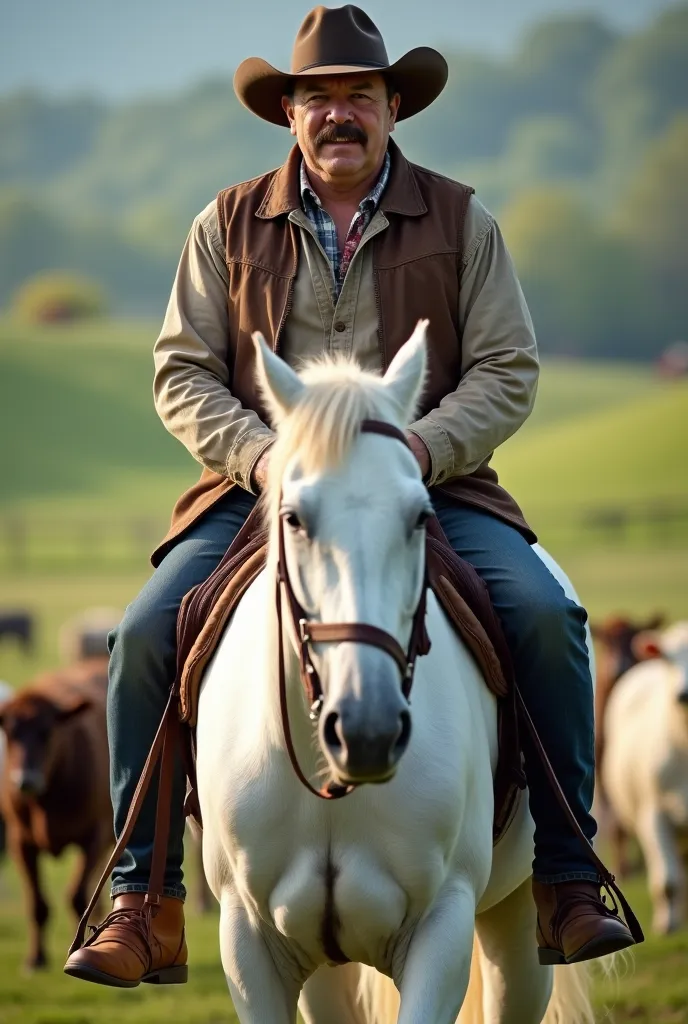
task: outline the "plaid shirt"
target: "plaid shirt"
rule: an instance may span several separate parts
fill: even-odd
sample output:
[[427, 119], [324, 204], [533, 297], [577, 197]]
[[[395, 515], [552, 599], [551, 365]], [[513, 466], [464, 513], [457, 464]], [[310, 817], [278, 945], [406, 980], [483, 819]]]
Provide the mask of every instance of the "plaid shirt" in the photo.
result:
[[349, 228], [343, 251], [340, 255], [335, 222], [323, 207], [319, 198], [313, 190], [308, 179], [305, 162], [301, 162], [300, 180], [302, 200], [304, 211], [315, 229], [319, 241], [332, 267], [336, 296], [340, 293], [348, 268], [364, 233], [376, 211], [389, 178], [391, 159], [386, 152], [384, 163], [378, 180], [367, 196], [362, 200]]

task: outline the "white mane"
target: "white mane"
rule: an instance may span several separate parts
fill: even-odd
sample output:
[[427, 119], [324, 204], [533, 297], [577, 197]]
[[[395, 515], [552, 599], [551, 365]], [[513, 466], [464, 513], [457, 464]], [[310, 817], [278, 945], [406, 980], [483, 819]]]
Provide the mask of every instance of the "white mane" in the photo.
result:
[[288, 463], [298, 454], [300, 466], [305, 475], [319, 474], [340, 465], [348, 455], [357, 436], [361, 422], [367, 418], [385, 420], [403, 429], [403, 411], [379, 376], [365, 371], [353, 360], [341, 356], [335, 358], [325, 357], [309, 362], [298, 375], [305, 387], [296, 405], [277, 422], [277, 438], [271, 449], [266, 497], [267, 509], [274, 512], [277, 506], [282, 482]]

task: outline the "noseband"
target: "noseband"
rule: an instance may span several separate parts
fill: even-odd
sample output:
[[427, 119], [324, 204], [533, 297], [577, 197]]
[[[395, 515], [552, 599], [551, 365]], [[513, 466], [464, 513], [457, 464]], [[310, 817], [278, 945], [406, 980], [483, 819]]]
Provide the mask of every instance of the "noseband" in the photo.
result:
[[[296, 638], [301, 682], [310, 704], [310, 719], [317, 722], [324, 700], [320, 678], [312, 658], [311, 643], [361, 643], [378, 648], [391, 656], [400, 670], [402, 692], [408, 701], [412, 687], [416, 658], [427, 653], [431, 647], [425, 626], [425, 618], [428, 582], [426, 573], [417, 609], [414, 614], [409, 645], [406, 652], [391, 634], [375, 626], [363, 623], [323, 623], [309, 620], [306, 612], [297, 599], [289, 576], [285, 553], [285, 533], [284, 516], [280, 513], [278, 529], [278, 552], [276, 598], [278, 627], [279, 673], [280, 707], [287, 750], [296, 775], [306, 788], [322, 799], [336, 799], [349, 795], [356, 787], [356, 783], [347, 786], [330, 783], [318, 791], [308, 780], [301, 769], [295, 752], [288, 715], [282, 608], [284, 592], [286, 598], [294, 634]], [[404, 433], [392, 424], [375, 420], [363, 420], [360, 429], [361, 433], [372, 433], [393, 438], [410, 447]]]

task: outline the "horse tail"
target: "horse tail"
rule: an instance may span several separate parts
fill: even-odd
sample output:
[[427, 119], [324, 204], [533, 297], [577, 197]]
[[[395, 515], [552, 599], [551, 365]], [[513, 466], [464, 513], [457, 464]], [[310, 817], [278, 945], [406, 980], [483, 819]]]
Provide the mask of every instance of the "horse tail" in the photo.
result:
[[589, 963], [576, 964], [554, 967], [554, 984], [551, 998], [542, 1024], [595, 1024], [595, 1013], [590, 999], [591, 975]]
[[[590, 969], [587, 963], [554, 967], [554, 980], [552, 994], [542, 1024], [595, 1024], [595, 1016], [590, 997]], [[469, 986], [456, 1024], [484, 1024], [483, 1007], [483, 982], [477, 943], [477, 938], [474, 942]]]
[[[359, 998], [365, 1014], [366, 1024], [397, 1024], [400, 1002], [398, 992], [390, 979], [380, 974], [371, 967], [362, 967], [359, 988]], [[484, 1024], [482, 1011], [483, 997], [482, 978], [477, 951], [477, 940], [474, 939], [469, 985], [457, 1024]]]
[[[589, 963], [554, 967], [554, 981], [552, 994], [542, 1024], [594, 1024], [595, 1016], [590, 997], [591, 973]], [[366, 1017], [366, 1024], [396, 1024], [399, 1011], [399, 996], [391, 980], [369, 967], [362, 967], [359, 995]], [[465, 998], [456, 1024], [484, 1024], [483, 1009], [483, 982], [477, 943], [474, 938], [470, 978]], [[602, 964], [605, 973], [614, 973], [613, 958], [609, 957]]]
[[398, 993], [392, 981], [369, 966], [362, 966], [361, 970], [358, 994], [360, 1002], [365, 1014], [366, 1024], [397, 1024], [400, 1002]]

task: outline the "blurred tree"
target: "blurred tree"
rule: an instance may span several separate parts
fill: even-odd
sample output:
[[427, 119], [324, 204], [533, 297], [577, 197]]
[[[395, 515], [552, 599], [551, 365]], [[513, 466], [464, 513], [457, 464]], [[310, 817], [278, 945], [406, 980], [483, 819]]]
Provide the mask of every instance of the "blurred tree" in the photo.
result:
[[624, 185], [637, 165], [639, 156], [649, 141], [664, 131], [676, 115], [688, 107], [688, 4], [684, 3], [665, 12], [646, 30], [622, 39], [601, 67], [597, 76], [591, 80], [588, 101], [598, 118], [603, 132], [603, 156], [608, 191]]
[[514, 186], [522, 188], [543, 181], [553, 181], [580, 178], [594, 168], [596, 155], [592, 137], [574, 118], [566, 116], [543, 115], [519, 120], [510, 134], [504, 161], [514, 176]]
[[83, 98], [54, 100], [29, 92], [20, 92], [5, 99], [0, 105], [0, 182], [38, 183], [50, 180], [71, 167], [88, 153], [108, 113], [107, 106], [93, 99]]
[[688, 114], [676, 118], [665, 134], [651, 147], [618, 207], [612, 221], [619, 237], [635, 248], [642, 263], [645, 280], [645, 292], [655, 314], [655, 330], [665, 343], [688, 334]]
[[66, 272], [53, 272], [40, 274], [24, 283], [18, 291], [13, 301], [13, 311], [19, 319], [34, 323], [56, 323], [101, 317], [105, 314], [106, 308], [105, 294], [100, 284], [84, 276]]
[[643, 357], [647, 340], [639, 285], [640, 271], [632, 248], [602, 231], [581, 199], [566, 189], [549, 187], [524, 193], [504, 210], [502, 227], [513, 256], [534, 320], [540, 346], [543, 352], [583, 356]]
[[[661, 336], [681, 330], [685, 273], [682, 209], [680, 139], [645, 162], [646, 153], [681, 113], [688, 116], [688, 3], [684, 2], [634, 34], [620, 35], [594, 16], [550, 18], [533, 27], [512, 57], [449, 54], [450, 78], [442, 97], [420, 116], [400, 124], [396, 137], [409, 158], [473, 185], [491, 211], [523, 224], [513, 235], [527, 262], [540, 258], [529, 284], [544, 344], [612, 353], [654, 351], [654, 332], [643, 334], [649, 317]], [[288, 134], [251, 116], [237, 101], [228, 78], [218, 76], [180, 94], [107, 105], [91, 99], [55, 100], [25, 93], [0, 99], [0, 184], [0, 215], [0, 304], [7, 301], [21, 281], [39, 271], [67, 267], [103, 281], [118, 312], [162, 314], [184, 237], [193, 217], [224, 187], [280, 164], [292, 140]], [[655, 230], [662, 241], [642, 249], [644, 229]], [[643, 228], [633, 229], [634, 203], [642, 205]], [[640, 310], [636, 291], [639, 264], [643, 266]], [[571, 243], [559, 252], [560, 239], [571, 236]], [[607, 227], [611, 210], [618, 212], [611, 229]], [[556, 203], [548, 186], [557, 185]]]
[[584, 86], [598, 71], [618, 42], [618, 35], [598, 17], [586, 15], [552, 18], [539, 23], [525, 36], [514, 63], [515, 73], [521, 84], [522, 93], [529, 112], [561, 114], [580, 119], [587, 118]]

